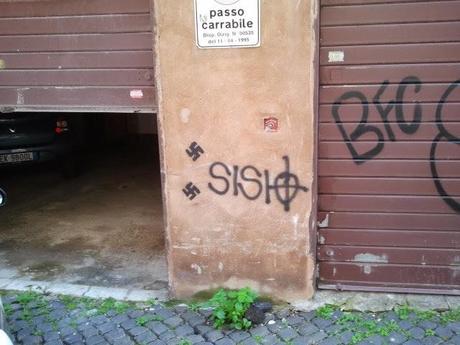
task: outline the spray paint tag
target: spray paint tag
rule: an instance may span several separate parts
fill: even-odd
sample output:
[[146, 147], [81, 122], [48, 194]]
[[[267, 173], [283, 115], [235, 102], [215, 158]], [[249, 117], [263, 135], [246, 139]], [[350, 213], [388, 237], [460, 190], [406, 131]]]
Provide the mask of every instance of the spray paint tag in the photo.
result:
[[130, 93], [130, 97], [133, 99], [141, 99], [145, 96], [144, 95], [142, 90], [131, 90]]

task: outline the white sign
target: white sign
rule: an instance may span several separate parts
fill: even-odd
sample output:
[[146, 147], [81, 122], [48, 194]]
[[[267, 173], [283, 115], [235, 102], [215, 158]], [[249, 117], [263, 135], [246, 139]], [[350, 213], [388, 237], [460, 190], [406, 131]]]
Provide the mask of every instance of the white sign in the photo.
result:
[[344, 62], [344, 52], [342, 51], [329, 51], [328, 56], [328, 62]]
[[195, 0], [196, 43], [198, 47], [203, 49], [210, 48], [229, 48], [256, 47], [260, 47], [260, 0]]

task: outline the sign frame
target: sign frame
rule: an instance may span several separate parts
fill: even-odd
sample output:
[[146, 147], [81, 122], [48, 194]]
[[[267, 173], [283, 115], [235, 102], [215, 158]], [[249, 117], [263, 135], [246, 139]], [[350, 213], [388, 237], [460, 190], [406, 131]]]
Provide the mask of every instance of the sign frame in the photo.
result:
[[[205, 1], [203, 0], [194, 0], [194, 6], [195, 28], [195, 43], [198, 48], [203, 50], [212, 49], [231, 49], [252, 48], [256, 48], [261, 46], [261, 0], [249, 0], [252, 1], [257, 1], [257, 14], [258, 24], [256, 29], [257, 31], [257, 41], [255, 44], [225, 45], [212, 45], [206, 46], [200, 45], [199, 34], [199, 25], [198, 1]], [[234, 3], [241, 1], [246, 1], [244, 0], [238, 0]], [[215, 0], [207, 0], [210, 1], [214, 1], [219, 2]]]

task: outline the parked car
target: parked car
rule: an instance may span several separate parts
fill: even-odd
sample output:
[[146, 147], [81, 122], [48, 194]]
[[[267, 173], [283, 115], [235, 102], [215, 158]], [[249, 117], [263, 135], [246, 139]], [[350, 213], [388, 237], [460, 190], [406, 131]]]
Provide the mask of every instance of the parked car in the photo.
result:
[[84, 125], [83, 117], [78, 115], [72, 115], [64, 116], [59, 114], [41, 113], [11, 113], [11, 114], [0, 114], [0, 168], [7, 165], [32, 164], [48, 161], [57, 161], [64, 176], [69, 177], [75, 176], [78, 172], [78, 166], [77, 155], [78, 151], [84, 142], [84, 133], [83, 129]]
[[4, 311], [3, 305], [1, 299], [0, 300], [0, 344], [3, 345], [13, 345], [13, 342], [8, 334], [8, 329], [6, 321], [6, 317]]
[[[0, 300], [0, 344], [3, 345], [13, 345], [13, 343], [8, 334], [6, 319], [1, 298]], [[0, 188], [0, 207], [5, 205], [7, 200], [7, 198], [6, 194], [4, 190]]]
[[0, 187], [0, 207], [5, 205], [7, 200], [6, 192], [2, 189]]

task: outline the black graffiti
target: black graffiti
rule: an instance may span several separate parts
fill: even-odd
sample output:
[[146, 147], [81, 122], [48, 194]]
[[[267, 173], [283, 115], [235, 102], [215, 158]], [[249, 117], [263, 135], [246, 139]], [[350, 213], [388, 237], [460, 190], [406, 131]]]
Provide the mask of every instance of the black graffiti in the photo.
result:
[[[383, 134], [379, 128], [367, 124], [369, 113], [369, 107], [367, 99], [361, 92], [356, 91], [352, 91], [344, 94], [335, 102], [332, 108], [332, 114], [346, 144], [356, 164], [362, 164], [367, 160], [371, 159], [379, 154], [384, 149], [384, 138]], [[340, 118], [339, 111], [341, 105], [344, 101], [356, 98], [362, 103], [362, 115], [361, 120], [357, 128], [349, 135], [348, 134]], [[357, 141], [360, 137], [371, 132], [376, 135], [377, 142], [375, 147], [365, 153], [359, 154], [354, 147], [353, 142]]]
[[304, 186], [300, 185], [299, 179], [296, 175], [291, 173], [290, 170], [289, 158], [286, 155], [282, 158], [285, 162], [285, 169], [282, 173], [278, 174], [274, 180], [274, 184], [270, 185], [269, 171], [265, 170], [265, 182], [267, 191], [266, 194], [266, 203], [268, 204], [271, 202], [270, 197], [270, 191], [273, 190], [275, 191], [275, 195], [278, 201], [283, 205], [286, 212], [290, 210], [290, 205], [297, 195], [299, 191], [308, 192], [308, 188]]
[[[361, 91], [350, 91], [345, 93], [336, 100], [332, 107], [332, 115], [347, 147], [355, 163], [360, 165], [378, 156], [384, 148], [385, 144], [385, 134], [381, 129], [376, 126], [368, 124], [369, 110], [369, 103], [367, 98]], [[394, 131], [389, 120], [390, 114], [394, 111], [397, 124], [400, 130], [407, 135], [415, 134], [420, 127], [422, 120], [422, 108], [419, 102], [410, 102], [415, 105], [412, 117], [409, 120], [404, 111], [405, 95], [409, 87], [413, 87], [415, 93], [419, 93], [422, 89], [423, 84], [419, 78], [414, 76], [407, 76], [399, 84], [394, 99], [385, 104], [381, 103], [381, 97], [386, 91], [389, 84], [387, 80], [381, 84], [372, 101], [380, 116], [387, 136], [390, 141], [396, 141], [397, 139]], [[448, 131], [443, 121], [442, 117], [443, 107], [448, 97], [460, 84], [460, 79], [450, 85], [444, 93], [438, 103], [436, 114], [436, 123], [439, 133], [433, 140], [430, 152], [430, 168], [432, 177], [437, 191], [443, 200], [455, 211], [460, 213], [460, 203], [447, 193], [438, 174], [436, 154], [438, 144], [442, 139], [460, 146], [460, 139]], [[340, 116], [340, 109], [344, 103], [354, 99], [358, 100], [361, 105], [362, 112], [361, 119], [357, 126], [349, 135], [344, 125]], [[360, 154], [356, 149], [354, 143], [364, 136], [372, 133], [375, 137], [375, 146], [366, 152]]]
[[406, 134], [414, 134], [419, 128], [421, 123], [422, 117], [422, 112], [420, 103], [415, 101], [415, 105], [413, 121], [409, 124], [406, 120], [403, 108], [404, 96], [406, 89], [409, 84], [415, 85], [415, 94], [421, 91], [422, 84], [420, 80], [416, 77], [405, 77], [402, 81], [401, 81], [397, 90], [396, 101], [396, 118], [399, 124], [399, 128]]
[[201, 155], [205, 153], [205, 152], [201, 146], [199, 146], [197, 142], [192, 142], [189, 147], [189, 148], [185, 150], [187, 154], [193, 161], [197, 161], [201, 156]]
[[201, 192], [199, 188], [191, 182], [189, 183], [188, 183], [182, 191], [189, 200], [192, 200], [196, 198]]
[[[373, 99], [373, 103], [377, 109], [381, 117], [383, 122], [389, 138], [391, 141], [395, 141], [396, 139], [394, 132], [390, 124], [388, 118], [393, 109], [395, 105], [395, 101], [390, 101], [384, 108], [379, 98], [383, 95], [386, 90], [389, 83], [388, 81], [384, 81], [376, 94]], [[383, 134], [381, 133], [381, 140], [383, 140]], [[367, 122], [367, 116], [366, 119]], [[383, 150], [383, 144], [382, 147]]]
[[430, 153], [430, 167], [435, 186], [439, 194], [446, 204], [450, 206], [455, 212], [460, 213], [460, 203], [448, 194], [443, 185], [438, 173], [436, 155], [437, 144], [443, 139], [460, 146], [460, 138], [449, 132], [445, 126], [442, 118], [443, 108], [446, 101], [449, 96], [460, 84], [460, 79], [450, 85], [441, 98], [437, 106], [436, 115], [436, 122], [439, 133], [432, 142]]
[[272, 182], [269, 170], [261, 171], [252, 165], [248, 165], [241, 167], [235, 164], [231, 168], [221, 162], [216, 162], [211, 165], [209, 171], [209, 175], [216, 181], [208, 183], [208, 188], [213, 192], [219, 195], [225, 195], [230, 192], [235, 196], [241, 195], [248, 200], [254, 201], [258, 199], [264, 194], [266, 204], [271, 204], [273, 193], [276, 200], [281, 204], [286, 212], [290, 211], [292, 203], [300, 192], [308, 192], [308, 188], [300, 184], [298, 176], [291, 172], [289, 157], [284, 155], [283, 159], [285, 167], [283, 171], [275, 176]]
[[[359, 91], [351, 91], [345, 93], [334, 102], [332, 109], [332, 114], [344, 140], [356, 164], [362, 164], [366, 161], [372, 159], [380, 154], [384, 147], [385, 138], [383, 131], [376, 126], [368, 125], [369, 109], [369, 103], [365, 95]], [[412, 121], [408, 121], [404, 112], [403, 105], [406, 91], [409, 85], [414, 85], [415, 94], [421, 91], [421, 81], [416, 77], [410, 76], [403, 79], [398, 86], [395, 99], [384, 105], [380, 102], [380, 98], [385, 93], [390, 81], [384, 81], [373, 98], [373, 103], [379, 114], [382, 119], [386, 133], [390, 141], [395, 141], [396, 138], [388, 117], [394, 109], [399, 128], [406, 134], [414, 134], [420, 126], [422, 115], [420, 103], [416, 102]], [[356, 98], [361, 103], [362, 109], [362, 114], [360, 122], [354, 131], [349, 136], [344, 126], [340, 116], [340, 109], [343, 103]], [[358, 153], [354, 145], [361, 137], [370, 133], [374, 134], [376, 139], [376, 145], [368, 151], [363, 153]]]

